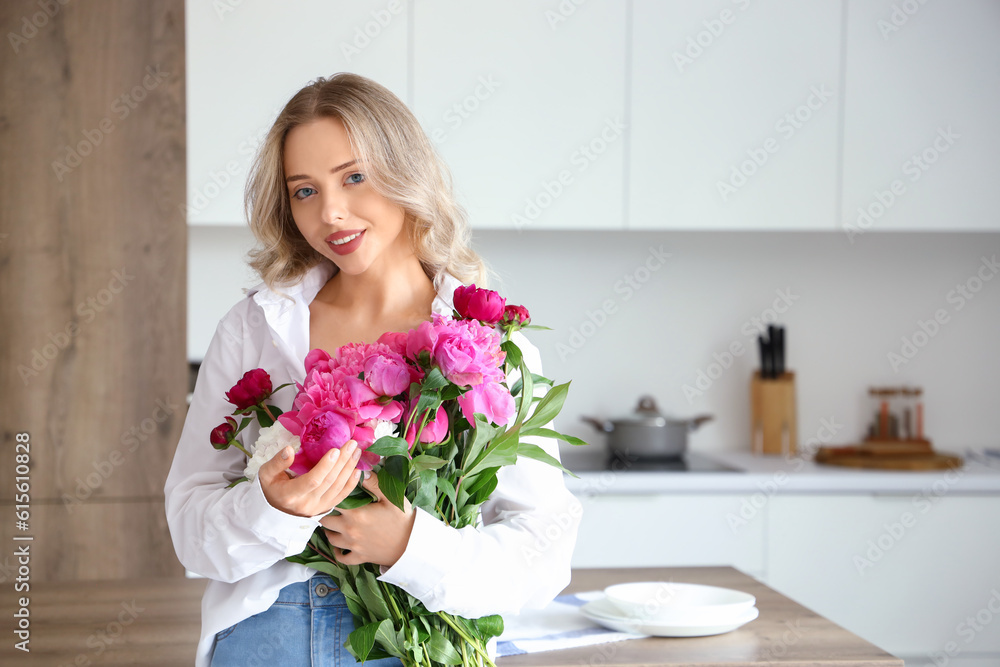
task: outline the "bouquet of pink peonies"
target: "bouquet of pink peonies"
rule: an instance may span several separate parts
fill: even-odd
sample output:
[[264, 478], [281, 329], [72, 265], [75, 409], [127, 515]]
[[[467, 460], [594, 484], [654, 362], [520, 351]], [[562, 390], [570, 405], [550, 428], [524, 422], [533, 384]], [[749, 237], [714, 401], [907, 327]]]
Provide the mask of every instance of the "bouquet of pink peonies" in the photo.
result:
[[[292, 383], [272, 389], [270, 378], [262, 369], [251, 370], [226, 394], [242, 423], [230, 416], [211, 433], [211, 442], [218, 450], [237, 445], [249, 458], [244, 476], [229, 486], [252, 479], [261, 466], [289, 444], [297, 452], [289, 472], [299, 475], [309, 470], [330, 450], [355, 439], [362, 453], [356, 467], [373, 471], [387, 500], [404, 510], [404, 499], [456, 528], [478, 524], [479, 509], [496, 487], [498, 470], [524, 456], [550, 464], [572, 475], [540, 447], [520, 440], [522, 436], [553, 437], [578, 446], [586, 442], [545, 427], [563, 407], [570, 383], [554, 386], [548, 378], [529, 372], [511, 335], [521, 328], [548, 329], [531, 323], [526, 308], [508, 304], [495, 292], [470, 286], [456, 288], [452, 317], [438, 315], [407, 332], [386, 332], [373, 344], [345, 344], [331, 356], [321, 349], [311, 350], [304, 361], [306, 376], [288, 413], [266, 403], [274, 392]], [[317, 528], [304, 551], [287, 559], [332, 575], [344, 594], [356, 625], [344, 646], [360, 661], [395, 656], [408, 666], [493, 664], [485, 648], [490, 638], [502, 634], [503, 622], [499, 614], [471, 620], [440, 611], [432, 612], [401, 588], [378, 580], [378, 564], [348, 565], [337, 561], [322, 528]], [[351, 510], [374, 500], [360, 483], [337, 507]], [[261, 427], [257, 441], [248, 452], [235, 438], [256, 417]], [[551, 386], [541, 399], [533, 395], [538, 382]], [[508, 387], [507, 375], [516, 367], [521, 377]]]

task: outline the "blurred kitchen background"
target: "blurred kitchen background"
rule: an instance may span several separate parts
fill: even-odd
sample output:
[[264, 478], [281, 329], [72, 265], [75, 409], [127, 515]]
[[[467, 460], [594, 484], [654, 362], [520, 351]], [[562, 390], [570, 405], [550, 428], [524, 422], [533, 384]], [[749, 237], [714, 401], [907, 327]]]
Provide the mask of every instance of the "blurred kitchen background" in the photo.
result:
[[[391, 88], [415, 113], [447, 162], [474, 230], [474, 246], [497, 275], [492, 286], [553, 330], [527, 332], [541, 352], [545, 376], [573, 383], [557, 427], [592, 444], [561, 449], [565, 463], [582, 476], [566, 482], [585, 504], [573, 566], [733, 565], [914, 665], [1000, 665], [1000, 623], [993, 621], [1000, 573], [1000, 446], [1000, 103], [1000, 2], [899, 0], [516, 0], [476, 3], [441, 0], [265, 3], [242, 0], [73, 3], [19, 0], [0, 4], [0, 23], [7, 37], [0, 102], [0, 282], [4, 443], [0, 505], [14, 509], [13, 445], [17, 433], [31, 434], [32, 581], [184, 576], [167, 531], [161, 491], [184, 420], [186, 394], [217, 323], [257, 280], [244, 261], [253, 243], [241, 209], [246, 174], [259, 140], [290, 95], [314, 78], [352, 70]], [[758, 367], [757, 333], [770, 322], [787, 328], [786, 368], [795, 372], [799, 448], [859, 442], [871, 421], [868, 387], [909, 384], [923, 388], [925, 432], [937, 449], [966, 457], [962, 471], [888, 472], [820, 467], [808, 458], [751, 456], [749, 379]], [[728, 466], [715, 472], [605, 471], [607, 440], [579, 417], [626, 417], [645, 393], [670, 417], [714, 416], [689, 436], [688, 450]], [[0, 581], [10, 583], [18, 571], [12, 556], [0, 557]], [[4, 521], [0, 537], [11, 540], [15, 522]]]

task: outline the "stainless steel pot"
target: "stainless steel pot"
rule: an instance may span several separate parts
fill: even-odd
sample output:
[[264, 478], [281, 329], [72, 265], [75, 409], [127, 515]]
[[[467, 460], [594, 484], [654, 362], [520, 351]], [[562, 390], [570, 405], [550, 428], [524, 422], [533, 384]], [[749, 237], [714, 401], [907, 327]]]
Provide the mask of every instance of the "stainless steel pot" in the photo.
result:
[[604, 420], [581, 415], [581, 419], [591, 424], [599, 430], [608, 434], [608, 448], [611, 455], [630, 460], [638, 458], [664, 458], [681, 456], [686, 452], [688, 433], [694, 431], [702, 424], [713, 419], [712, 415], [702, 415], [686, 420], [670, 419], [659, 412], [652, 396], [644, 395], [639, 400], [633, 414], [620, 418]]

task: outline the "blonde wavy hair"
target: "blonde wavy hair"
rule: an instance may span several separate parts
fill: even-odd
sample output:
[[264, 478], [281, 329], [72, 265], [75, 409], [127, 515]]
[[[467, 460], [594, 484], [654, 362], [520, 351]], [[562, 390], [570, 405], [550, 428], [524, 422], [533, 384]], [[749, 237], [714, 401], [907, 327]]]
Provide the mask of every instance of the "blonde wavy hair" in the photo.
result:
[[248, 254], [248, 263], [268, 287], [280, 295], [279, 284], [293, 284], [318, 263], [331, 261], [311, 247], [299, 231], [292, 217], [283, 164], [284, 139], [292, 128], [325, 117], [337, 118], [344, 124], [354, 154], [373, 189], [405, 210], [404, 229], [426, 274], [439, 292], [444, 270], [465, 283], [487, 288], [495, 274], [470, 246], [471, 232], [464, 208], [455, 201], [450, 172], [410, 109], [386, 87], [354, 73], [339, 73], [333, 76], [317, 78], [295, 94], [278, 114], [251, 166], [244, 198], [245, 213], [258, 244]]

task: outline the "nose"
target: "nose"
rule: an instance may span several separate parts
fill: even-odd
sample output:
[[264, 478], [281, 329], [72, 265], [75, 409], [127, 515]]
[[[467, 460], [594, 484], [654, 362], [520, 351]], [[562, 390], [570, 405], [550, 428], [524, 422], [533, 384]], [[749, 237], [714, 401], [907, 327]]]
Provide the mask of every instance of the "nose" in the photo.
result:
[[321, 195], [322, 199], [322, 219], [325, 224], [335, 224], [347, 218], [347, 205], [346, 196], [340, 192], [328, 192]]

